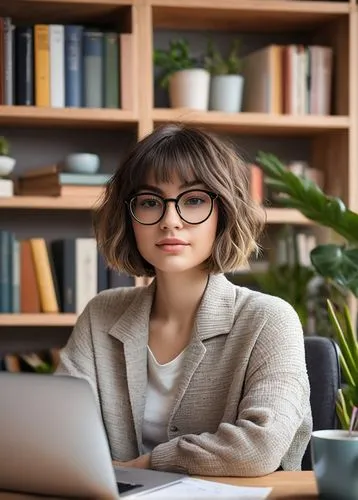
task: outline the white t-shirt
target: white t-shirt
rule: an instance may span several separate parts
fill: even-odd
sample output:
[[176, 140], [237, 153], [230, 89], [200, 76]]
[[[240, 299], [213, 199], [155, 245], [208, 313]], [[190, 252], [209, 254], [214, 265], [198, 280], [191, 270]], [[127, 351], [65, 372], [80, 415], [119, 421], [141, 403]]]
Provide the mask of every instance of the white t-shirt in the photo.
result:
[[164, 364], [159, 364], [148, 345], [148, 381], [143, 426], [142, 432], [144, 449], [145, 453], [150, 453], [155, 446], [168, 440], [167, 428], [169, 417], [177, 391], [177, 386], [180, 376], [184, 359], [184, 350], [173, 360]]

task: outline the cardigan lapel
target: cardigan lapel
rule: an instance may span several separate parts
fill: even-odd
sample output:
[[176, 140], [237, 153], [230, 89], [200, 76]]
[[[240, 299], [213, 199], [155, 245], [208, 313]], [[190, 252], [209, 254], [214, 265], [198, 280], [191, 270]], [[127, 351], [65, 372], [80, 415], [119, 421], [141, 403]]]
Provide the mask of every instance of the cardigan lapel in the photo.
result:
[[142, 453], [142, 427], [145, 407], [147, 383], [147, 349], [149, 325], [149, 318], [152, 305], [155, 284], [153, 282], [150, 286], [142, 288], [118, 320], [112, 327], [109, 334], [121, 341], [123, 345], [125, 359], [127, 380], [129, 396], [139, 452]]

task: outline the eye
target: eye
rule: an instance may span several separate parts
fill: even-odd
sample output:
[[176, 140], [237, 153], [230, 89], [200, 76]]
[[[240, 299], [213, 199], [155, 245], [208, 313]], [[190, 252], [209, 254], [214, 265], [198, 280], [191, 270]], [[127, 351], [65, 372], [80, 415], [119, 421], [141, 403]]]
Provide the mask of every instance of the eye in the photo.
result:
[[148, 198], [144, 199], [140, 199], [139, 202], [139, 206], [145, 208], [155, 208], [161, 205], [160, 201], [158, 199], [152, 198]]
[[189, 205], [196, 206], [205, 203], [205, 200], [201, 198], [194, 196], [196, 197], [191, 197], [184, 200], [185, 204], [185, 205]]

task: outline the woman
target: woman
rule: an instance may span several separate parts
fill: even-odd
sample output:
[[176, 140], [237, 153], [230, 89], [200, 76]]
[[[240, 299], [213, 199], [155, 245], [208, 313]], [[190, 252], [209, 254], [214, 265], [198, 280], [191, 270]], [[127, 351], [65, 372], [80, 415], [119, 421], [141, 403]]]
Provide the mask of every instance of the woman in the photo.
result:
[[116, 270], [138, 276], [156, 277], [149, 286], [107, 290], [95, 297], [81, 315], [63, 352], [57, 372], [87, 378], [94, 390], [107, 434], [113, 459], [127, 466], [185, 472], [191, 474], [227, 476], [256, 476], [268, 474], [279, 468], [297, 471], [309, 440], [312, 427], [302, 329], [295, 310], [283, 300], [231, 284], [222, 273], [237, 270], [257, 248], [256, 241], [262, 227], [261, 212], [251, 201], [244, 166], [229, 146], [205, 132], [177, 125], [169, 125], [156, 130], [137, 144], [112, 178], [95, 219], [97, 243], [109, 265]]

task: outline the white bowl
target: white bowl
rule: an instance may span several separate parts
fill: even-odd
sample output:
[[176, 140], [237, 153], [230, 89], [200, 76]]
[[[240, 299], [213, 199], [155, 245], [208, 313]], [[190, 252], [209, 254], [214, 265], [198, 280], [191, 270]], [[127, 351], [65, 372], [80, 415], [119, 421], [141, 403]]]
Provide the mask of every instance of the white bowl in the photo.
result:
[[3, 177], [7, 176], [13, 171], [16, 161], [15, 159], [7, 156], [0, 155], [0, 177]]
[[76, 153], [67, 155], [64, 162], [64, 171], [79, 174], [93, 174], [97, 172], [99, 168], [100, 164], [100, 160], [98, 155], [94, 154], [86, 153]]

